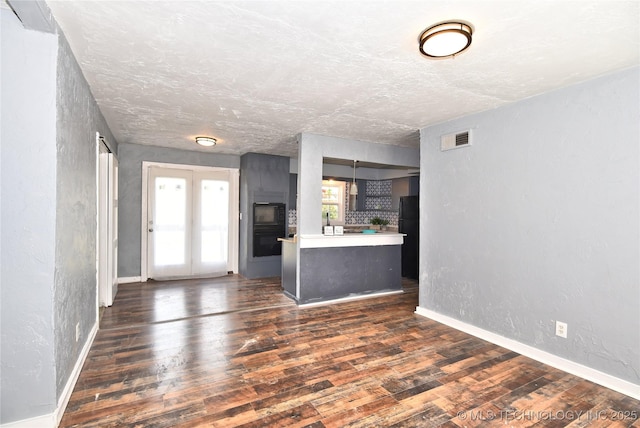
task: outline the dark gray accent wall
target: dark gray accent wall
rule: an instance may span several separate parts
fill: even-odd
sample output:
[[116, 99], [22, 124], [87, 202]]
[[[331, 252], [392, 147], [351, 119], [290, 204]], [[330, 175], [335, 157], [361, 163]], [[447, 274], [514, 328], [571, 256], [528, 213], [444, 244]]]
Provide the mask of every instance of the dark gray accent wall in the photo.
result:
[[358, 296], [389, 291], [398, 291], [402, 289], [401, 282], [401, 245], [383, 245], [381, 246], [346, 247], [316, 248], [300, 248], [300, 295], [298, 299], [299, 303], [312, 303], [348, 297]]
[[[421, 130], [421, 189], [420, 306], [633, 383], [640, 386], [640, 148], [640, 69], [636, 67], [489, 111]], [[439, 136], [467, 129], [472, 131], [472, 146], [441, 153]], [[568, 338], [564, 339], [555, 335], [555, 320], [568, 323]]]
[[0, 424], [52, 413], [56, 404], [56, 367], [54, 351], [54, 290], [56, 211], [56, 79], [57, 39], [55, 35], [25, 30], [19, 20], [10, 10], [0, 7], [0, 32], [2, 73], [1, 86], [1, 139], [2, 143], [1, 170], [1, 239], [0, 310], [1, 314], [0, 395]]
[[[96, 131], [105, 137], [113, 150], [117, 145], [64, 36], [60, 34], [58, 38], [57, 89], [56, 105], [57, 119], [56, 241], [56, 263], [54, 293], [55, 356], [56, 364], [56, 392], [59, 397], [67, 382], [93, 327], [97, 324], [96, 309], [96, 218], [97, 214], [96, 199]], [[80, 335], [76, 342], [76, 325], [79, 325]]]
[[118, 240], [119, 244], [118, 277], [140, 277], [141, 257], [142, 183], [142, 161], [176, 164], [228, 168], [240, 168], [240, 156], [196, 151], [189, 151], [174, 149], [122, 143], [118, 147], [119, 157], [119, 227]]
[[290, 169], [290, 161], [288, 157], [251, 153], [247, 153], [241, 157], [240, 192], [240, 210], [241, 214], [240, 229], [240, 240], [239, 273], [248, 278], [272, 277], [281, 275], [281, 256], [253, 257], [252, 231], [253, 227], [253, 202], [260, 202], [289, 203]]

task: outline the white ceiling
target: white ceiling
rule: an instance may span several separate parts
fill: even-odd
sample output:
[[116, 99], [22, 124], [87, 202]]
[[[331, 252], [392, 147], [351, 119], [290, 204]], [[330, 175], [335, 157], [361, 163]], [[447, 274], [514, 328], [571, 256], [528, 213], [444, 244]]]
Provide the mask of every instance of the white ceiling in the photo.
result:
[[[234, 154], [257, 152], [297, 157], [296, 133], [307, 132], [417, 148], [420, 128], [468, 114], [489, 109], [640, 63], [640, 3], [636, 1], [519, 1], [346, 1], [77, 1], [47, 1], [65, 34], [114, 135], [120, 143], [132, 143]], [[475, 29], [471, 49], [452, 60], [429, 60], [418, 53], [418, 36], [426, 27], [449, 18], [470, 21]], [[205, 149], [194, 145], [195, 135], [209, 135], [219, 139], [217, 147]]]

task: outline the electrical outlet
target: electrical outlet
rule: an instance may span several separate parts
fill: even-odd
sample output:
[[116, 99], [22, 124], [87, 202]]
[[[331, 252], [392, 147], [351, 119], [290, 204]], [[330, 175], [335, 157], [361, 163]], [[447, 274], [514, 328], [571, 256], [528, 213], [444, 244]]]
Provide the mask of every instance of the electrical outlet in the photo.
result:
[[556, 321], [556, 335], [560, 337], [567, 338], [567, 330], [568, 328], [567, 323]]
[[78, 342], [80, 337], [80, 328], [79, 321], [76, 325], [76, 330], [75, 328], [76, 334], [76, 342]]

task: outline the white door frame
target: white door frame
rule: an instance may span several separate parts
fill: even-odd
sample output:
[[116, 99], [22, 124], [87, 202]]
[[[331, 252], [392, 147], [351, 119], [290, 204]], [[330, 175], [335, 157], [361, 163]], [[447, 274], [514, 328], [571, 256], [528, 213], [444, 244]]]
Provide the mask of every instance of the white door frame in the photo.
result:
[[117, 215], [117, 160], [113, 154], [107, 142], [100, 134], [96, 133], [96, 229], [96, 306], [98, 311], [100, 306], [111, 306], [117, 290], [117, 218], [113, 218]]
[[148, 240], [149, 236], [148, 217], [148, 184], [149, 168], [156, 167], [178, 169], [184, 169], [194, 171], [229, 171], [230, 183], [229, 189], [231, 202], [230, 206], [229, 229], [229, 247], [228, 252], [229, 258], [228, 262], [229, 270], [234, 273], [238, 273], [239, 254], [239, 168], [228, 168], [178, 164], [142, 161], [142, 194], [141, 225], [141, 264], [140, 269], [142, 282], [146, 282], [148, 278]]
[[96, 203], [96, 252], [95, 256], [96, 272], [96, 290], [95, 288], [96, 296], [96, 323], [99, 323], [100, 293], [100, 286], [101, 282], [100, 278], [101, 272], [101, 248], [100, 229], [102, 217], [104, 214], [101, 209], [101, 182], [100, 155], [103, 144], [100, 137], [100, 133], [96, 131], [95, 157]]

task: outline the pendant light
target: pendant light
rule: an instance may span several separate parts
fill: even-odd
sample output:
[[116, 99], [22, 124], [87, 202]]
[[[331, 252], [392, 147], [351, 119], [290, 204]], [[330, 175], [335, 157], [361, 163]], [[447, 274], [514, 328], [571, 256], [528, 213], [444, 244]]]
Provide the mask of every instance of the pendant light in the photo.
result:
[[350, 187], [349, 195], [349, 210], [354, 211], [356, 211], [356, 206], [358, 190], [355, 178], [356, 172], [356, 166], [357, 160], [354, 160], [353, 173], [353, 180]]

